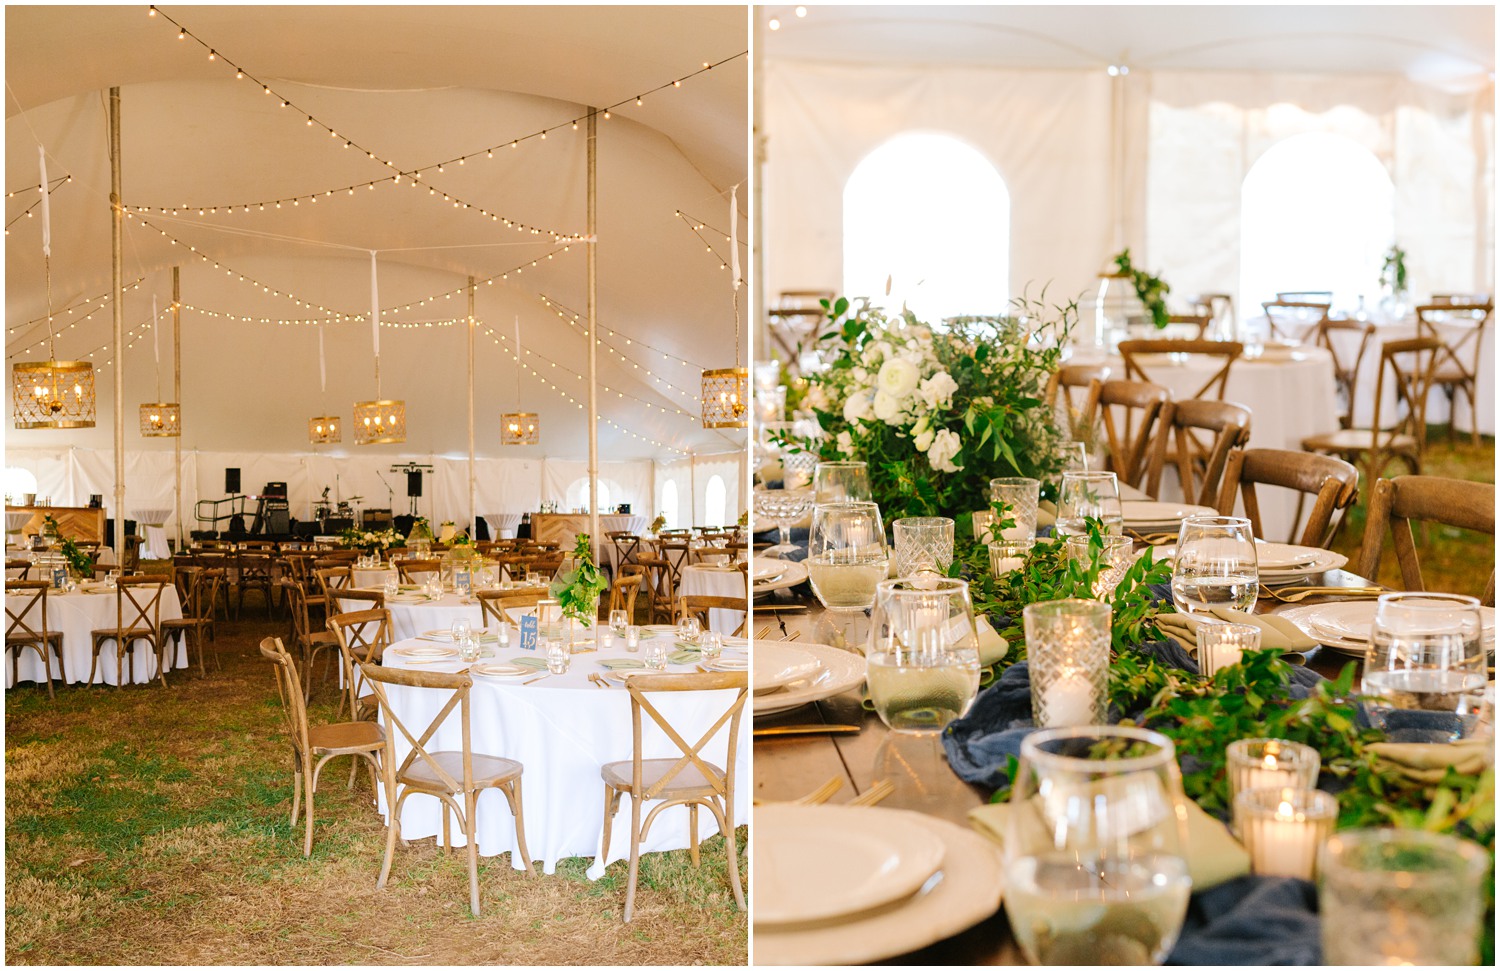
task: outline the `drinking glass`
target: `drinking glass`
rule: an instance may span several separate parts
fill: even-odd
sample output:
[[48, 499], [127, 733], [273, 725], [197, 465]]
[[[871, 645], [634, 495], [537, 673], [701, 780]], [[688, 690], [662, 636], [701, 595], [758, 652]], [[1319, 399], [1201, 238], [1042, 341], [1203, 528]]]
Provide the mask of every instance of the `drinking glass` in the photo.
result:
[[630, 615], [626, 610], [620, 609], [610, 610], [609, 617], [609, 627], [617, 638], [623, 638], [627, 628], [630, 624]]
[[1485, 910], [1482, 883], [1489, 869], [1489, 855], [1477, 844], [1457, 837], [1409, 829], [1383, 828], [1337, 832], [1324, 844], [1319, 860], [1319, 900], [1324, 965], [1477, 965], [1480, 926]]
[[886, 725], [897, 732], [937, 733], [953, 720], [967, 712], [978, 692], [979, 672], [977, 637], [967, 582], [927, 575], [879, 582], [876, 595], [867, 652], [867, 680], [871, 702]]
[[1250, 522], [1246, 518], [1215, 516], [1190, 516], [1182, 522], [1176, 547], [1171, 585], [1174, 604], [1179, 611], [1186, 613], [1209, 613], [1215, 608], [1229, 608], [1248, 612], [1256, 601], [1258, 586], [1257, 556]]
[[1184, 855], [1183, 791], [1172, 741], [1159, 733], [1120, 725], [1037, 730], [1025, 738], [1011, 794], [1005, 845], [1006, 910], [1016, 939], [1030, 962], [1045, 965], [1160, 964], [1174, 946], [1185, 915], [1191, 884]]
[[548, 670], [553, 675], [564, 674], [569, 670], [571, 662], [571, 650], [567, 640], [561, 637], [554, 636], [548, 638], [545, 643], [545, 654]]
[[809, 542], [809, 554], [806, 561], [813, 590], [825, 607], [831, 610], [863, 610], [873, 603], [877, 584], [888, 575], [889, 561], [878, 504], [866, 501], [820, 503], [814, 510]]
[[450, 630], [452, 638], [455, 644], [460, 643], [462, 639], [469, 637], [472, 629], [470, 622], [466, 619], [456, 619], [451, 624]]
[[461, 636], [455, 635], [455, 641], [459, 654], [460, 660], [467, 662], [477, 661], [479, 657], [479, 640], [471, 633], [466, 631]]
[[719, 632], [711, 631], [705, 631], [700, 640], [700, 650], [702, 659], [706, 662], [714, 661], [722, 655], [723, 639]]
[[757, 516], [763, 516], [778, 528], [779, 542], [763, 552], [768, 555], [781, 556], [800, 549], [790, 541], [791, 525], [806, 515], [812, 507], [812, 493], [804, 490], [759, 490], [754, 493], [754, 508]]
[[679, 621], [677, 627], [677, 636], [679, 640], [696, 645], [702, 632], [701, 623], [697, 616], [686, 616]]
[[645, 646], [644, 657], [644, 662], [647, 667], [659, 671], [664, 670], [668, 662], [668, 654], [669, 650], [666, 638], [656, 637], [648, 641]]
[[945, 575], [953, 559], [954, 531], [954, 520], [944, 517], [910, 517], [897, 520], [893, 523], [896, 571], [897, 577], [911, 577], [922, 571], [931, 571]]
[[1107, 533], [1118, 535], [1123, 534], [1123, 510], [1120, 502], [1117, 476], [1111, 472], [1064, 472], [1059, 495], [1055, 531], [1058, 536], [1087, 535], [1085, 519], [1093, 518], [1101, 520]]
[[[1118, 535], [1103, 535], [1097, 548], [1098, 574], [1092, 586], [1093, 597], [1102, 600], [1109, 599], [1125, 573], [1135, 561], [1133, 542], [1129, 537]], [[1092, 538], [1087, 535], [1068, 536], [1065, 545], [1068, 557], [1079, 562], [1086, 572], [1093, 565], [1096, 548], [1092, 545]]]
[[989, 488], [990, 501], [1002, 503], [1005, 511], [1001, 517], [1013, 519], [1015, 524], [1001, 531], [1001, 537], [1010, 541], [1035, 537], [1037, 525], [1037, 514], [1041, 484], [1039, 480], [1021, 477], [991, 478]]
[[872, 499], [867, 464], [862, 461], [830, 461], [817, 463], [814, 480], [815, 503], [819, 505], [828, 503], [852, 501], [868, 501]]
[[1479, 602], [1473, 597], [1436, 593], [1391, 593], [1379, 597], [1365, 660], [1361, 691], [1372, 726], [1384, 730], [1392, 741], [1447, 743], [1473, 734], [1480, 717], [1488, 681]]
[[388, 600], [396, 596], [399, 588], [398, 581], [398, 577], [395, 571], [391, 571], [385, 577], [383, 581], [383, 595]]

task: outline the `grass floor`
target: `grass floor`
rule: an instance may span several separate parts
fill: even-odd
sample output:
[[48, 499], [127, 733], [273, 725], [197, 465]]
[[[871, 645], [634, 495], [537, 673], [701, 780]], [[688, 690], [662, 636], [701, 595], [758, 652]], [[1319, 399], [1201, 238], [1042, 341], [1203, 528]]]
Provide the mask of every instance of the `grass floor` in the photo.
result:
[[[29, 684], [6, 692], [5, 960], [9, 964], [745, 964], [749, 921], [732, 902], [722, 838], [705, 844], [701, 869], [691, 868], [686, 850], [643, 856], [634, 920], [622, 923], [627, 863], [615, 863], [597, 883], [584, 877], [588, 859], [566, 859], [552, 876], [514, 871], [508, 854], [479, 861], [483, 916], [470, 916], [464, 853], [445, 854], [432, 838], [398, 847], [388, 888], [375, 892], [385, 835], [363, 774], [350, 791], [344, 762], [332, 763], [321, 781], [312, 859], [301, 855], [301, 831], [290, 826], [291, 760], [270, 669], [255, 649], [259, 638], [285, 629], [249, 604], [242, 622], [222, 624], [217, 646], [223, 670], [169, 674], [169, 685], [59, 690], [55, 702]], [[333, 720], [332, 691], [324, 691], [310, 707], [313, 722]], [[737, 833], [743, 881], [747, 829]]]
[[[1415, 530], [1420, 565], [1425, 587], [1430, 590], [1481, 596], [1495, 563], [1495, 538], [1489, 535], [1431, 524]], [[1450, 446], [1444, 437], [1444, 430], [1431, 429], [1422, 474], [1491, 483], [1495, 482], [1495, 443], [1492, 437], [1482, 437], [1480, 445], [1474, 447], [1465, 433]], [[1361, 501], [1347, 512], [1345, 523], [1332, 548], [1349, 557], [1351, 570], [1358, 563], [1366, 519], [1365, 497], [1369, 492], [1362, 481]], [[1399, 566], [1388, 531], [1383, 538], [1384, 550], [1377, 579], [1395, 589], [1402, 588]], [[1402, 474], [1406, 472], [1399, 464], [1388, 475]]]

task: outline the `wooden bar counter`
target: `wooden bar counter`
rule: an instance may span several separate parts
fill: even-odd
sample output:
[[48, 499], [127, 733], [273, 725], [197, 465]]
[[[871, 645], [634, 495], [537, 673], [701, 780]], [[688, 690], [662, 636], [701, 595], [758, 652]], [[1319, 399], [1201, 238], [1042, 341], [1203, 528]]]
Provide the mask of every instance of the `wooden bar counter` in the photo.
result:
[[26, 536], [43, 533], [45, 516], [51, 515], [57, 522], [61, 536], [80, 542], [102, 543], [104, 539], [106, 517], [104, 508], [51, 506], [47, 507], [25, 506], [6, 506], [6, 514], [28, 512], [32, 514], [30, 519], [22, 529], [22, 535]]
[[[530, 518], [532, 539], [538, 542], [557, 542], [560, 549], [572, 550], [579, 534], [588, 532], [590, 517], [587, 513], [540, 513], [532, 512]], [[645, 517], [632, 514], [600, 514], [599, 519], [600, 545], [604, 545], [603, 535], [612, 531], [629, 530], [640, 531], [646, 523]]]

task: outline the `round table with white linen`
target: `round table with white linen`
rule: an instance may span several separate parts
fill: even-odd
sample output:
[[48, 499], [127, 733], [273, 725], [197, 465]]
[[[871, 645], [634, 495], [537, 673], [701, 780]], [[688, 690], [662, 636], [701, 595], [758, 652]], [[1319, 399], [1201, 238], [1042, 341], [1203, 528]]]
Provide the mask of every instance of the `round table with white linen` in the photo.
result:
[[[475, 676], [471, 699], [472, 751], [516, 760], [524, 766], [522, 785], [526, 841], [531, 859], [542, 861], [544, 873], [554, 873], [559, 859], [593, 855], [588, 877], [598, 879], [609, 862], [629, 857], [631, 797], [623, 796], [614, 822], [608, 860], [600, 857], [603, 827], [604, 789], [600, 771], [603, 764], [632, 759], [631, 705], [627, 689], [614, 683], [601, 689], [587, 679], [590, 673], [604, 673], [600, 660], [644, 656], [611, 646], [595, 652], [574, 654], [568, 673], [526, 683]], [[688, 743], [696, 742], [734, 700], [732, 690], [661, 693], [651, 701]], [[514, 819], [501, 792], [488, 790], [479, 796], [476, 831], [480, 855], [491, 856], [512, 851], [515, 845]], [[409, 728], [425, 727], [447, 698], [447, 692], [390, 686], [391, 701]], [[678, 805], [659, 814], [640, 850], [644, 853], [686, 848], [688, 844], [688, 809]], [[413, 794], [402, 807], [401, 836], [408, 839], [439, 835], [443, 824], [440, 803], [433, 797]], [[737, 825], [748, 821], [750, 732], [747, 715], [741, 727], [735, 759], [736, 781], [734, 816]], [[677, 758], [682, 752], [643, 714], [644, 758]], [[460, 747], [458, 715], [453, 714], [435, 736], [429, 750]], [[728, 722], [702, 750], [711, 763], [726, 767]], [[499, 656], [481, 659], [489, 662], [542, 657], [538, 652], [484, 646]], [[398, 650], [411, 645], [433, 646], [429, 640], [395, 644], [384, 653], [384, 665], [409, 666]], [[468, 667], [457, 659], [420, 665], [419, 670], [455, 671]], [[700, 840], [718, 831], [711, 813], [698, 813]], [[691, 673], [695, 666], [672, 664], [666, 673]], [[409, 747], [397, 741], [397, 760], [404, 758]], [[463, 845], [464, 835], [454, 826], [454, 845]], [[514, 868], [523, 869], [522, 861], [512, 858]], [[381, 794], [381, 813], [389, 813]]]
[[164, 527], [165, 523], [172, 513], [172, 509], [142, 508], [134, 511], [133, 515], [141, 528], [143, 540], [140, 550], [140, 559], [162, 560], [171, 559], [172, 554]]
[[[746, 574], [737, 568], [711, 565], [692, 565], [683, 567], [680, 571], [679, 596], [695, 595], [743, 598], [747, 597]], [[709, 612], [709, 623], [710, 629], [726, 635], [734, 634], [744, 621], [745, 612], [722, 609], [714, 609]]]
[[496, 514], [482, 514], [482, 518], [486, 521], [491, 534], [491, 539], [496, 540], [504, 538], [515, 538], [516, 531], [522, 520], [523, 514], [517, 513], [498, 513]]
[[[450, 591], [434, 601], [419, 593], [402, 592], [393, 600], [388, 598], [384, 606], [391, 613], [392, 641], [416, 637], [428, 631], [449, 629], [455, 620], [468, 620], [475, 629], [482, 627], [482, 611], [478, 600], [472, 597], [464, 598]], [[364, 608], [365, 604], [349, 601], [338, 601], [340, 612]], [[527, 593], [548, 589], [519, 586], [508, 592]], [[379, 585], [368, 588], [380, 592]]]
[[[118, 620], [115, 591], [91, 584], [89, 592], [77, 591], [68, 595], [49, 590], [47, 598], [47, 628], [63, 633], [62, 648], [66, 678], [69, 683], [82, 683], [88, 680], [92, 656], [92, 630], [116, 627]], [[156, 676], [156, 657], [146, 641], [136, 641], [132, 647], [134, 683], [147, 683]], [[121, 677], [116, 665], [116, 650], [111, 642], [101, 652], [94, 683], [119, 684]], [[19, 652], [19, 680], [42, 683], [46, 674], [38, 654], [30, 649]], [[182, 611], [175, 587], [168, 583], [161, 596], [159, 620], [181, 619]], [[175, 656], [168, 656], [168, 671], [188, 665], [185, 638], [178, 640]], [[6, 664], [5, 671], [7, 689], [14, 684], [11, 665]], [[40, 626], [39, 606], [32, 609], [36, 616], [28, 616], [28, 623]], [[125, 605], [127, 624], [134, 608], [127, 600]]]
[[[1418, 337], [1417, 324], [1413, 316], [1402, 320], [1388, 323], [1379, 322], [1358, 370], [1354, 419], [1356, 427], [1368, 428], [1373, 421], [1375, 391], [1381, 365], [1380, 352], [1382, 343]], [[1483, 333], [1476, 381], [1478, 405], [1479, 431], [1483, 434], [1495, 434], [1495, 326], [1487, 326]], [[1468, 401], [1461, 395], [1457, 396], [1457, 414], [1451, 417], [1448, 397], [1435, 386], [1429, 394], [1426, 417], [1429, 424], [1444, 425], [1453, 419], [1455, 431], [1470, 431], [1472, 415]], [[1437, 322], [1438, 336], [1451, 345], [1458, 345], [1464, 332], [1473, 330], [1473, 320], [1456, 319], [1452, 322]], [[1396, 412], [1396, 396], [1388, 373], [1382, 396], [1382, 424], [1388, 424]], [[1473, 365], [1473, 344], [1471, 336], [1458, 353], [1466, 368]], [[1437, 365], [1439, 370], [1452, 367], [1452, 360], [1439, 351]]]

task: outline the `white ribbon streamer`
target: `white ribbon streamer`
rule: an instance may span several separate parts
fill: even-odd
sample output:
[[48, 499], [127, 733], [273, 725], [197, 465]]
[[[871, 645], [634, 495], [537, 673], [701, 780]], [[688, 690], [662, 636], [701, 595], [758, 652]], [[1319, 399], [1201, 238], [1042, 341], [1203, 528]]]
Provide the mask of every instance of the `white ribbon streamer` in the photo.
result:
[[160, 354], [158, 335], [160, 327], [160, 321], [157, 300], [157, 296], [153, 293], [152, 297], [153, 321], [152, 325], [153, 339], [153, 346], [155, 361], [158, 371], [158, 380], [159, 378]]
[[379, 357], [379, 330], [380, 320], [377, 275], [377, 251], [371, 249], [370, 253], [371, 261], [371, 279], [370, 283], [371, 303], [372, 335], [372, 341], [375, 356]]
[[737, 233], [738, 220], [737, 197], [738, 184], [731, 190], [730, 223], [730, 238], [732, 287], [736, 291], [740, 288], [741, 280]]
[[320, 381], [320, 391], [326, 393], [326, 362], [324, 346], [324, 333], [326, 324], [320, 324], [318, 330]]
[[50, 201], [48, 180], [44, 149], [39, 144], [38, 149], [40, 176], [42, 230], [42, 245], [44, 256], [50, 257]]

